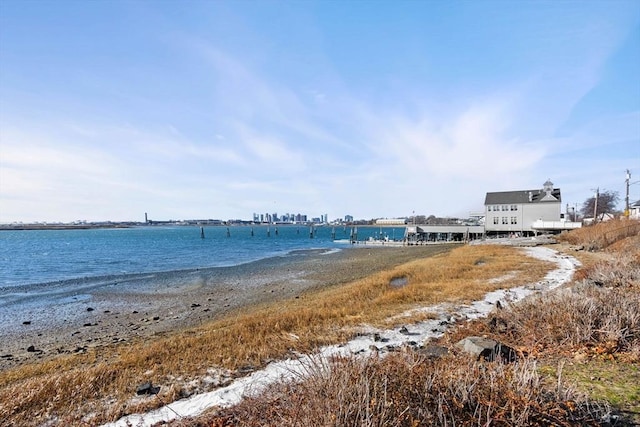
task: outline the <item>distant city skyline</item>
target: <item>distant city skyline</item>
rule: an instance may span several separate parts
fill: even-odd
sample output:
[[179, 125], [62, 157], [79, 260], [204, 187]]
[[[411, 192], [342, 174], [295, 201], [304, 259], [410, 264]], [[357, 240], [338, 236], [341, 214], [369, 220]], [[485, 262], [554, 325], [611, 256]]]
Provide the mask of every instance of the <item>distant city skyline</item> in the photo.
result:
[[[633, 182], [640, 180], [640, 7], [638, 0], [545, 1], [372, 1], [368, 2], [286, 1], [239, 2], [198, 0], [157, 2], [132, 0], [92, 1], [4, 0], [0, 3], [0, 222], [140, 221], [141, 211], [158, 218], [245, 218], [253, 212], [304, 212], [317, 217], [396, 218], [415, 212], [460, 218], [482, 209], [485, 192], [536, 188], [549, 179], [562, 189], [563, 204], [579, 205], [597, 189], [617, 191], [623, 199], [626, 169], [630, 169]], [[631, 201], [640, 200], [640, 183], [630, 187]]]

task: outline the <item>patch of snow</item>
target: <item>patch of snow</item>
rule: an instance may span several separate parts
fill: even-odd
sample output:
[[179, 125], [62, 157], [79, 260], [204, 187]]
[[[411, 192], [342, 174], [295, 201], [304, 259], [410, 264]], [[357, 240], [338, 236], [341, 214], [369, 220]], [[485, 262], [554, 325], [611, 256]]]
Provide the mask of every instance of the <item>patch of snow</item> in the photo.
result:
[[470, 320], [486, 316], [492, 311], [498, 301], [504, 304], [512, 303], [536, 292], [554, 289], [570, 281], [576, 266], [580, 265], [576, 259], [545, 247], [535, 246], [522, 249], [531, 257], [556, 263], [557, 268], [549, 272], [543, 280], [533, 285], [527, 285], [509, 289], [499, 290], [487, 293], [483, 299], [468, 305], [455, 306], [450, 304], [443, 304], [423, 308], [437, 315], [436, 319], [420, 322], [398, 330], [380, 330], [368, 327], [364, 334], [344, 344], [323, 347], [317, 355], [302, 355], [296, 359], [289, 359], [270, 363], [263, 369], [236, 380], [226, 386], [207, 393], [197, 394], [185, 399], [179, 400], [144, 414], [135, 414], [124, 417], [113, 423], [104, 424], [103, 427], [149, 426], [164, 421], [169, 421], [179, 417], [193, 417], [214, 406], [227, 407], [237, 404], [246, 396], [259, 392], [269, 385], [283, 379], [290, 379], [304, 376], [315, 360], [326, 360], [333, 356], [368, 355], [377, 350], [383, 351], [408, 345], [419, 345], [428, 339], [440, 337], [450, 325], [460, 320]]

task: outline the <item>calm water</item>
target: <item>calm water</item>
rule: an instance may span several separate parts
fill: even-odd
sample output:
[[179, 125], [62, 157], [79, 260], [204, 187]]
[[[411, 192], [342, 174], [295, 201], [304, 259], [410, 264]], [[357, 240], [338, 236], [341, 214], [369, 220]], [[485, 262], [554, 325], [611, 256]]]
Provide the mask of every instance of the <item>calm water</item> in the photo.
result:
[[[315, 237], [311, 240], [309, 227], [293, 226], [237, 226], [228, 228], [223, 226], [204, 228], [205, 238], [200, 238], [200, 227], [144, 227], [124, 229], [56, 230], [0, 231], [0, 293], [10, 291], [11, 287], [79, 278], [153, 272], [236, 265], [274, 256], [281, 256], [296, 250], [349, 247], [349, 243], [333, 241], [331, 232], [335, 230], [335, 240], [349, 239], [350, 228], [317, 227]], [[402, 239], [405, 227], [390, 228], [358, 227], [358, 240], [365, 240], [371, 237], [387, 236], [391, 239]]]

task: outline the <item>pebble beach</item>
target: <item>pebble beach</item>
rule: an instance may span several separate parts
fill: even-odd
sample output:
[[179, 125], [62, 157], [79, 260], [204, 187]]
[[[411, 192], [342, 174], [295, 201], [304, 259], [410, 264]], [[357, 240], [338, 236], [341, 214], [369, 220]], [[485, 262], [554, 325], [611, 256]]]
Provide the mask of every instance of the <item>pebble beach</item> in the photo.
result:
[[417, 258], [428, 256], [448, 250], [450, 245], [395, 247], [387, 246], [356, 246], [341, 250], [305, 250], [235, 266], [128, 275], [78, 281], [77, 286], [67, 282], [58, 292], [52, 291], [50, 298], [59, 298], [61, 303], [43, 308], [37, 301], [27, 304], [5, 304], [0, 309], [3, 326], [0, 333], [0, 370], [28, 363], [49, 360], [61, 354], [85, 352], [91, 349], [139, 340], [147, 340], [208, 322], [255, 304], [296, 297], [312, 289], [345, 283]]

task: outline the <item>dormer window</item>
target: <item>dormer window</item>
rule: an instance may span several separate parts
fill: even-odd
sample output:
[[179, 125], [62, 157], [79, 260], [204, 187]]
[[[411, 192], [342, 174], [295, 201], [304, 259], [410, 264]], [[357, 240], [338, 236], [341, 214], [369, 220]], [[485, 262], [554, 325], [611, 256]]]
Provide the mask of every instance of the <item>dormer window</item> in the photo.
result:
[[543, 185], [543, 191], [545, 194], [543, 198], [542, 197], [542, 201], [553, 201], [558, 200], [553, 195], [553, 183], [548, 179]]

